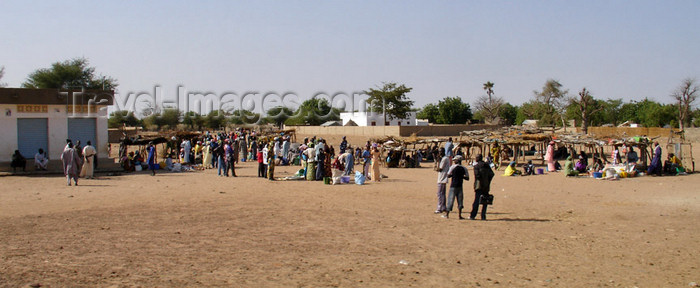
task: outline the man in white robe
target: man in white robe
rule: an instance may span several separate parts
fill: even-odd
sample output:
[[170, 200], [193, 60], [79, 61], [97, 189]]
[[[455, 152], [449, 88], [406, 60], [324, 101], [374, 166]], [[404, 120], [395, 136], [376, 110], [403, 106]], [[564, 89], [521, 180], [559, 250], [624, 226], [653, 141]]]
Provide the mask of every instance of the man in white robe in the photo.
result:
[[94, 159], [96, 155], [96, 148], [91, 145], [91, 141], [87, 141], [87, 145], [83, 148], [84, 164], [83, 164], [80, 176], [86, 179], [90, 179], [94, 178]]

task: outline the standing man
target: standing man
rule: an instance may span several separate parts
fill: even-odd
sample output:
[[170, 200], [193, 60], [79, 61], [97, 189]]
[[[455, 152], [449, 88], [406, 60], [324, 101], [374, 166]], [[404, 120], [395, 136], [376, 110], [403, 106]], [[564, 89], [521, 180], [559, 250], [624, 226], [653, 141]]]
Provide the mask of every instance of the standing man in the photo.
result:
[[346, 136], [343, 136], [339, 148], [340, 149], [340, 153], [338, 154], [343, 154], [347, 148], [348, 147], [348, 143], [346, 139]]
[[[154, 142], [149, 142], [148, 147], [148, 156], [147, 161], [149, 168], [151, 171], [152, 176], [155, 176], [156, 172], [155, 171], [158, 164], [156, 162], [156, 149], [153, 143]], [[88, 146], [89, 144], [91, 142], [88, 142]]]
[[185, 164], [189, 163], [190, 162], [191, 144], [189, 140], [185, 138], [181, 144], [183, 151], [183, 159], [182, 163]]
[[258, 163], [258, 177], [266, 178], [265, 177], [265, 169], [263, 154], [262, 149], [258, 149], [255, 155], [256, 155], [255, 158]]
[[91, 141], [87, 141], [87, 145], [83, 148], [84, 162], [81, 172], [81, 176], [86, 177], [84, 178], [88, 179], [94, 178], [94, 158], [96, 154], [96, 148], [91, 145]]
[[363, 166], [363, 174], [368, 180], [369, 178], [370, 167], [371, 161], [371, 156], [370, 147], [365, 147], [365, 148], [362, 153], [362, 158], [361, 162]]
[[647, 170], [647, 174], [649, 175], [656, 174], [657, 176], [661, 176], [662, 174], [662, 170], [661, 155], [662, 151], [660, 146], [658, 142], [656, 141], [652, 144], [654, 144], [654, 151], [652, 160]]
[[64, 149], [61, 155], [61, 159], [62, 161], [64, 173], [66, 176], [68, 186], [71, 186], [71, 179], [73, 179], [76, 186], [78, 186], [78, 182], [79, 166], [80, 160], [77, 153], [73, 147], [73, 144], [69, 142]]
[[446, 185], [448, 181], [448, 174], [450, 166], [450, 162], [449, 157], [445, 155], [445, 148], [440, 149], [439, 156], [441, 159], [436, 169], [438, 173], [437, 176], [437, 208], [434, 214], [439, 214], [447, 211], [446, 206], [446, 200], [445, 196], [446, 190]]
[[239, 141], [241, 160], [242, 162], [246, 162], [248, 157], [248, 143], [246, 140], [246, 135], [245, 130], [240, 138], [240, 143]]
[[268, 168], [269, 163], [268, 156], [270, 152], [268, 146], [269, 148], [269, 144], [261, 142], [259, 145], [264, 147], [262, 150], [262, 154], [260, 155], [264, 158], [262, 160], [263, 166], [263, 178], [267, 178], [267, 174]]
[[454, 147], [452, 141], [453, 141], [452, 137], [449, 137], [447, 142], [445, 143], [444, 150], [444, 155], [448, 157], [449, 157], [450, 160], [453, 156], [453, 152], [452, 151]]
[[290, 158], [289, 160], [289, 152], [291, 143], [289, 141], [289, 136], [285, 136], [283, 137], [282, 150], [282, 165], [288, 165], [291, 160]]
[[450, 187], [446, 210], [446, 215], [445, 213], [444, 218], [449, 218], [449, 214], [452, 210], [455, 197], [457, 199], [459, 215], [460, 220], [465, 219], [462, 217], [463, 203], [463, 180], [469, 180], [469, 176], [468, 171], [465, 167], [461, 165], [462, 156], [457, 155], [453, 160], [454, 164], [450, 168], [448, 172], [448, 177], [452, 179]]
[[[230, 141], [226, 141], [224, 147], [225, 159], [226, 165], [224, 171], [224, 176], [228, 177], [228, 171], [231, 170], [232, 172], [232, 176], [234, 177], [238, 177], [235, 173], [235, 163], [237, 160], [236, 156], [236, 152], [233, 147], [234, 146], [230, 145]], [[235, 144], [235, 139], [234, 142]]]
[[347, 150], [345, 161], [345, 171], [344, 175], [351, 175], [353, 174], [354, 166], [354, 160], [353, 151], [351, 147], [350, 146]]
[[218, 176], [222, 176], [222, 170], [225, 170], [225, 162], [223, 144], [215, 142], [212, 143], [216, 143], [215, 147], [213, 149], [213, 156], [217, 164], [216, 163], [217, 169], [217, 174]]
[[[491, 169], [489, 165], [483, 161], [483, 156], [479, 153], [476, 157], [476, 162], [477, 162], [474, 166], [474, 176], [475, 180], [474, 184], [475, 198], [472, 206], [472, 210], [470, 214], [470, 219], [474, 220], [478, 212], [481, 196], [485, 197], [489, 195], [490, 187], [490, 183], [493, 177], [494, 177], [494, 173]], [[487, 205], [484, 201], [481, 213], [481, 220], [486, 220]]]

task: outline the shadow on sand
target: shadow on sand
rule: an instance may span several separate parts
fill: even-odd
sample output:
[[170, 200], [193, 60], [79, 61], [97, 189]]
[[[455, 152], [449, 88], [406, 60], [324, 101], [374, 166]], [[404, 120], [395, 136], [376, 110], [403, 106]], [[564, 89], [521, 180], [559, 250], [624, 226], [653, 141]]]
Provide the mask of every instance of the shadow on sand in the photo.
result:
[[552, 220], [547, 219], [527, 218], [499, 218], [497, 219], [487, 219], [490, 221], [497, 221], [516, 222], [551, 222]]

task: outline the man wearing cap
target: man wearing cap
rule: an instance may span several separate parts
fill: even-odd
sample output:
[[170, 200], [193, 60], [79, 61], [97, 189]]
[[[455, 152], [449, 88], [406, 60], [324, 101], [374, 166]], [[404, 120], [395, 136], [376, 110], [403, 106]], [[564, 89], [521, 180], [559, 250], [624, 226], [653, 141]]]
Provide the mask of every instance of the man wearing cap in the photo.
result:
[[[476, 163], [473, 168], [474, 170], [474, 184], [475, 198], [472, 206], [472, 210], [470, 214], [470, 219], [474, 220], [478, 212], [480, 202], [480, 198], [483, 196], [485, 197], [489, 195], [490, 187], [490, 183], [495, 173], [491, 170], [490, 166], [483, 161], [483, 157], [480, 153], [476, 157]], [[484, 201], [481, 213], [481, 219], [486, 221], [486, 215], [487, 205]]]
[[449, 218], [449, 214], [452, 210], [455, 198], [457, 199], [459, 216], [459, 220], [464, 219], [462, 216], [463, 204], [463, 180], [469, 180], [469, 175], [467, 169], [461, 165], [462, 157], [459, 155], [454, 157], [453, 161], [454, 163], [449, 169], [448, 173], [448, 177], [452, 179], [450, 186], [449, 195], [448, 195], [446, 211], [444, 218]]

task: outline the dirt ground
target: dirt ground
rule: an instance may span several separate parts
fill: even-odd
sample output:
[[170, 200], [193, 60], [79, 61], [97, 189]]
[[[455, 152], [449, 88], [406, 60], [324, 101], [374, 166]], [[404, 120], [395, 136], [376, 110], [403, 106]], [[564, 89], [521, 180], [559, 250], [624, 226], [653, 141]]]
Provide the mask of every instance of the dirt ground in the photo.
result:
[[[414, 169], [382, 169], [387, 178], [376, 184], [328, 186], [320, 182], [264, 180], [256, 177], [255, 163], [241, 163], [237, 178], [219, 178], [214, 170], [185, 173], [160, 173], [153, 178], [145, 172], [118, 176], [99, 175], [98, 180], [80, 180], [80, 186], [67, 187], [63, 177], [0, 177], [0, 287], [40, 286], [45, 287], [186, 287], [207, 286], [230, 287], [480, 287], [687, 287], [692, 282], [700, 282], [700, 174], [672, 177], [646, 177], [608, 181], [585, 178], [567, 178], [559, 173], [525, 177], [495, 177], [491, 188], [496, 202], [489, 208], [488, 221], [445, 219], [435, 214], [436, 173], [429, 167]], [[465, 190], [465, 210], [469, 212], [473, 195], [470, 180]], [[277, 167], [276, 176], [290, 176], [297, 167]]]

